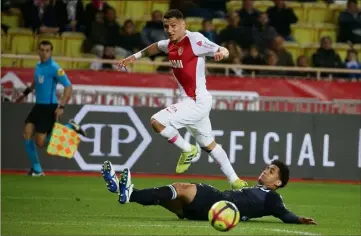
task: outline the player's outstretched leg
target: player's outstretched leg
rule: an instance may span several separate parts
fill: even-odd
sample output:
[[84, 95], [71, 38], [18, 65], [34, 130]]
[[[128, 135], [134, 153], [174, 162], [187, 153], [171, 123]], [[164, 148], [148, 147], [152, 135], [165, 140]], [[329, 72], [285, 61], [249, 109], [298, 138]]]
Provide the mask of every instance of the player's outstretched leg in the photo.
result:
[[192, 162], [191, 162], [198, 154], [198, 150], [196, 146], [191, 144], [183, 139], [183, 137], [179, 134], [178, 130], [171, 126], [164, 126], [156, 120], [153, 117], [151, 120], [151, 124], [154, 130], [160, 134], [162, 136], [168, 140], [168, 142], [173, 144], [176, 146], [181, 149], [181, 153], [176, 169], [176, 173], [180, 174], [188, 170]]
[[118, 201], [122, 204], [128, 203], [132, 194], [133, 190], [133, 186], [134, 186], [131, 181], [131, 174], [129, 169], [127, 168], [123, 170], [120, 177], [119, 186], [119, 191], [120, 191], [119, 195], [119, 199]]
[[[135, 189], [131, 181], [131, 174], [129, 169], [124, 169], [121, 175], [119, 186], [120, 190], [119, 199], [118, 201], [122, 204], [133, 202], [146, 206], [155, 205], [160, 205], [164, 207], [178, 215], [177, 210], [181, 210], [182, 207], [179, 207], [185, 204], [188, 204], [192, 202], [197, 192], [196, 185], [192, 184], [182, 183], [177, 183], [170, 185], [145, 189]], [[179, 201], [178, 207], [172, 205], [171, 207], [169, 203], [173, 202], [174, 200]]]
[[105, 161], [102, 166], [101, 172], [104, 180], [106, 184], [108, 190], [113, 193], [119, 193], [119, 182], [118, 177], [117, 177], [111, 162], [109, 161]]

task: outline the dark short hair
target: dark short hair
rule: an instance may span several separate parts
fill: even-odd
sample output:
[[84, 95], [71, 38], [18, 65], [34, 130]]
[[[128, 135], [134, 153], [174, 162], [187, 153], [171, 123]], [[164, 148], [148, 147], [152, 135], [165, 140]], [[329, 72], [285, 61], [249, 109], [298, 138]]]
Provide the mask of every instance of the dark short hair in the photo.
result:
[[271, 164], [277, 166], [279, 169], [279, 179], [280, 179], [282, 183], [279, 187], [280, 188], [282, 188], [287, 185], [287, 184], [289, 180], [289, 171], [290, 173], [288, 166], [281, 161], [277, 160], [273, 160]]
[[169, 10], [165, 13], [163, 17], [164, 17], [164, 19], [176, 18], [177, 19], [182, 19], [184, 18], [182, 12], [176, 9], [171, 9]]
[[47, 40], [44, 40], [39, 43], [39, 48], [38, 46], [39, 50], [42, 45], [47, 46], [51, 45], [50, 46], [52, 51], [53, 49], [53, 44], [51, 42]]
[[207, 22], [212, 23], [212, 19], [205, 18], [204, 20], [203, 18], [202, 24], [209, 23]]

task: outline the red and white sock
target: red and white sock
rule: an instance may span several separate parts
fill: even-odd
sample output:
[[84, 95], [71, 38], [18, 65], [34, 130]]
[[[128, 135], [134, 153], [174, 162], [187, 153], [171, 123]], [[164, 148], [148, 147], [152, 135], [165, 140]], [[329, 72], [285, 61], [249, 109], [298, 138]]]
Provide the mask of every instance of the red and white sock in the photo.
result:
[[170, 126], [166, 126], [159, 134], [165, 138], [167, 138], [168, 142], [173, 144], [179, 148], [184, 152], [188, 152], [191, 151], [191, 145], [183, 139], [183, 137], [179, 134], [178, 130]]

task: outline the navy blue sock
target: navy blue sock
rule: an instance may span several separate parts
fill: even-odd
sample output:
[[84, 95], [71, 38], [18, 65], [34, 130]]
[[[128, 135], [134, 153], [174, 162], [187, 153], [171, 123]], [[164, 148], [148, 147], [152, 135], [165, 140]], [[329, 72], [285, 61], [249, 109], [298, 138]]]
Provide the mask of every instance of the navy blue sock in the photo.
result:
[[162, 202], [169, 201], [174, 199], [177, 197], [177, 193], [175, 189], [172, 185], [168, 185], [163, 187], [147, 189], [140, 190], [134, 189], [132, 193], [130, 198], [130, 202], [135, 202], [141, 204], [145, 206], [150, 205], [158, 205]]
[[35, 143], [32, 139], [26, 139], [25, 142], [25, 147], [28, 157], [31, 162], [33, 170], [37, 172], [42, 172], [42, 169], [40, 165], [38, 157], [36, 148]]

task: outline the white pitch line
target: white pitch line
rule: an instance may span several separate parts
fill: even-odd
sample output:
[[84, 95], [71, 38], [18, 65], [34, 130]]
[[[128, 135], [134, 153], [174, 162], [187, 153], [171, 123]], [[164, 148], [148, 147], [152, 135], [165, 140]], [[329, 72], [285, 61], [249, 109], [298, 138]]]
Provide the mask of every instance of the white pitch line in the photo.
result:
[[313, 236], [320, 235], [322, 234], [308, 232], [302, 231], [298, 231], [283, 229], [264, 229], [262, 230], [277, 232], [290, 233], [302, 235], [308, 235]]
[[[211, 226], [209, 225], [185, 225], [163, 224], [117, 224], [102, 222], [102, 225], [112, 226], [119, 227], [130, 227], [134, 228], [141, 227], [145, 227], [149, 228], [154, 227], [158, 227], [165, 228], [163, 227], [174, 228], [211, 228]], [[50, 222], [28, 221], [23, 221], [25, 222], [15, 221], [16, 222], [11, 221], [10, 224], [18, 224], [25, 225], [23, 224], [40, 225], [57, 225], [62, 226], [66, 225], [71, 226], [76, 226], [93, 225], [93, 223], [91, 222], [83, 222], [79, 224], [72, 222]], [[322, 234], [313, 233], [305, 231], [299, 231], [283, 229], [271, 228], [258, 228], [257, 230], [276, 232], [301, 235], [315, 236], [319, 236]], [[234, 229], [240, 229], [241, 231], [250, 229], [254, 229], [253, 227], [243, 226], [242, 225]], [[4, 225], [7, 222], [3, 222]]]
[[[71, 201], [76, 200], [77, 196], [69, 197], [56, 197], [38, 196], [4, 196], [3, 198], [7, 199], [20, 200], [64, 200]], [[338, 209], [343, 208], [341, 209], [350, 208], [354, 209], [355, 207], [355, 205], [340, 206], [330, 205], [301, 205], [293, 204], [289, 204], [286, 206], [292, 207], [296, 207], [313, 208], [317, 207], [318, 208], [327, 208]], [[99, 198], [91, 198], [88, 197], [84, 198], [80, 198], [80, 200], [99, 200]], [[359, 204], [355, 204], [358, 206], [359, 206]]]

